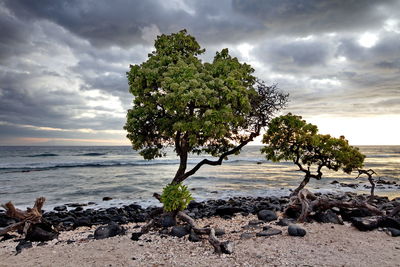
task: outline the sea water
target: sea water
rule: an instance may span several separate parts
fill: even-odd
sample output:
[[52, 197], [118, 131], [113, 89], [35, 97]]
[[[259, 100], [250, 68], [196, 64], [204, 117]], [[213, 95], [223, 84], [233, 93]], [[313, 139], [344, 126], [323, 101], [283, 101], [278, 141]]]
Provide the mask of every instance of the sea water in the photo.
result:
[[[21, 146], [9, 147], [0, 147], [0, 203], [11, 201], [18, 207], [31, 206], [35, 199], [40, 196], [46, 197], [46, 209], [66, 203], [82, 203], [95, 202], [94, 207], [104, 207], [135, 202], [145, 206], [158, 203], [151, 197], [154, 192], [160, 193], [163, 187], [171, 181], [179, 165], [178, 157], [170, 150], [166, 157], [149, 161], [145, 160], [129, 146], [97, 146], [85, 147], [75, 146], [45, 147], [35, 146], [25, 147]], [[234, 196], [277, 196], [288, 195], [292, 189], [298, 186], [304, 176], [292, 162], [273, 163], [265, 159], [260, 153], [260, 146], [246, 146], [238, 156], [231, 156], [220, 166], [205, 165], [185, 182], [192, 192], [195, 199], [199, 201], [212, 198], [228, 198]], [[363, 146], [359, 149], [366, 155], [365, 168], [371, 168], [383, 179], [400, 183], [400, 146]], [[350, 175], [339, 172], [325, 171], [322, 180], [312, 179], [307, 186], [310, 190], [324, 192], [356, 191], [360, 193], [369, 193], [367, 177], [362, 177], [356, 180], [357, 172]], [[391, 198], [400, 196], [399, 187], [381, 186], [376, 189], [376, 194], [389, 196]], [[193, 156], [189, 159], [188, 170], [204, 158], [213, 158], [207, 155]], [[331, 183], [335, 180], [344, 183], [356, 183], [360, 185], [355, 189]], [[112, 201], [102, 201], [103, 197], [112, 197]]]

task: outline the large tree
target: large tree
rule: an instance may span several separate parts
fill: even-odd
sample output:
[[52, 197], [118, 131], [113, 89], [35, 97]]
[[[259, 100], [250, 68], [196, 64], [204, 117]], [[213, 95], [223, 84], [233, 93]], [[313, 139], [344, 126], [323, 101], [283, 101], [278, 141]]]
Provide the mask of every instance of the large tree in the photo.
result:
[[293, 193], [293, 195], [297, 195], [304, 186], [309, 182], [310, 178], [321, 179], [323, 174], [322, 172], [323, 168], [335, 171], [341, 170], [348, 174], [362, 168], [365, 155], [359, 152], [357, 147], [350, 146], [345, 137], [335, 138], [328, 135], [318, 134], [318, 129], [315, 125], [308, 123], [300, 116], [289, 114], [274, 118], [268, 125], [268, 130], [263, 137], [263, 143], [267, 145], [261, 151], [266, 154], [267, 159], [277, 162], [282, 161], [292, 161], [305, 175], [303, 180]]
[[[203, 63], [199, 57], [204, 51], [193, 37], [184, 30], [177, 33], [158, 36], [155, 42], [155, 50], [148, 55], [148, 60], [139, 65], [133, 65], [127, 74], [130, 91], [134, 97], [133, 106], [127, 113], [127, 121], [125, 127], [134, 149], [139, 150], [141, 155], [148, 160], [164, 156], [168, 147], [172, 147], [180, 160], [178, 169], [170, 184], [165, 187], [161, 196], [154, 194], [163, 202], [165, 212], [160, 218], [168, 216], [177, 217], [189, 223], [196, 234], [209, 234], [209, 240], [217, 252], [231, 252], [231, 242], [221, 242], [215, 237], [213, 228], [197, 228], [192, 218], [183, 213], [191, 198], [190, 192], [182, 183], [185, 179], [194, 174], [204, 165], [220, 165], [227, 156], [240, 153], [241, 148], [254, 139], [268, 123], [275, 112], [284, 107], [287, 101], [287, 95], [277, 90], [276, 86], [267, 86], [253, 75], [254, 70], [250, 65], [239, 62], [237, 58], [230, 56], [227, 48], [217, 53], [211, 63]], [[188, 156], [192, 153], [206, 153], [215, 157], [211, 159], [204, 159], [187, 171]], [[156, 224], [156, 217], [138, 232], [133, 234], [132, 239], [136, 239]]]
[[[166, 155], [165, 148], [172, 147], [180, 160], [179, 167], [170, 185], [177, 185], [193, 174], [203, 165], [220, 165], [228, 155], [240, 153], [241, 148], [258, 136], [262, 128], [266, 126], [275, 112], [283, 108], [287, 101], [287, 95], [277, 90], [276, 86], [267, 86], [253, 75], [254, 69], [248, 64], [239, 62], [237, 58], [230, 56], [227, 49], [217, 52], [212, 63], [203, 63], [199, 57], [204, 51], [193, 37], [187, 34], [186, 29], [176, 33], [158, 36], [155, 42], [155, 50], [148, 55], [148, 60], [139, 65], [131, 65], [130, 70], [127, 74], [130, 91], [134, 97], [133, 106], [127, 113], [127, 121], [125, 127], [134, 149], [139, 150], [141, 155], [149, 160]], [[217, 158], [202, 160], [191, 169], [187, 171], [187, 161], [190, 153], [207, 153]]]

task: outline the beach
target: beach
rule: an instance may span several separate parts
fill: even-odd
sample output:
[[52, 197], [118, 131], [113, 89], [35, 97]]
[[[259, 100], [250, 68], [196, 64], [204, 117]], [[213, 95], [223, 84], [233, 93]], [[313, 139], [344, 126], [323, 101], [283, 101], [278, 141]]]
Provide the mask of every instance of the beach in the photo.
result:
[[198, 224], [202, 226], [209, 225], [224, 229], [226, 234], [221, 237], [222, 240], [230, 240], [234, 242], [234, 253], [229, 255], [225, 254], [219, 255], [215, 254], [211, 245], [205, 240], [195, 243], [189, 241], [187, 237], [180, 238], [163, 235], [152, 232], [141, 237], [140, 241], [131, 241], [130, 233], [136, 231], [139, 224], [132, 223], [124, 226], [127, 230], [128, 234], [101, 240], [88, 239], [89, 235], [93, 234], [95, 227], [82, 227], [72, 231], [62, 232], [57, 240], [49, 241], [47, 245], [24, 249], [20, 254], [15, 255], [15, 241], [9, 240], [0, 243], [0, 266], [400, 266], [400, 239], [390, 236], [383, 231], [376, 230], [367, 232], [362, 232], [349, 225], [310, 223], [299, 225], [308, 232], [304, 237], [294, 237], [288, 235], [287, 228], [270, 223], [274, 228], [282, 230], [282, 234], [268, 237], [252, 237], [248, 239], [241, 239], [241, 233], [254, 233], [258, 230], [243, 229], [249, 221], [257, 219], [255, 215], [246, 216], [238, 215], [228, 220], [217, 217], [196, 220]]

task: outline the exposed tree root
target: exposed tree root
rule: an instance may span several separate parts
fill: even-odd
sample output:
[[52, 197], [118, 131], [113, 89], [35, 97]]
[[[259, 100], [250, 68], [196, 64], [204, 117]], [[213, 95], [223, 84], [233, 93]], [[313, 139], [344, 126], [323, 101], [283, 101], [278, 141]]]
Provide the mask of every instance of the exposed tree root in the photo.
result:
[[[215, 234], [215, 230], [212, 228], [199, 228], [196, 224], [193, 218], [192, 218], [185, 213], [181, 211], [169, 213], [163, 213], [163, 209], [161, 208], [156, 212], [159, 214], [152, 214], [155, 216], [148, 223], [141, 228], [140, 232], [132, 234], [132, 239], [136, 240], [142, 235], [148, 233], [151, 229], [161, 228], [161, 222], [162, 216], [173, 216], [174, 218], [178, 218], [189, 225], [191, 229], [198, 235], [208, 235], [208, 240], [214, 248], [215, 253], [221, 254], [222, 253], [231, 254], [233, 251], [233, 243], [230, 241], [225, 241], [223, 242], [218, 239]], [[154, 192], [153, 196], [159, 200], [160, 200], [160, 195]]]
[[323, 196], [319, 198], [317, 197], [307, 189], [302, 189], [297, 195], [292, 197], [288, 206], [285, 210], [285, 214], [290, 209], [297, 210], [301, 210], [301, 213], [297, 220], [300, 222], [304, 222], [311, 213], [319, 212], [327, 210], [334, 207], [343, 208], [364, 208], [377, 215], [383, 215], [382, 211], [368, 203], [364, 201], [358, 200], [353, 200], [345, 202], [338, 200], [333, 200]]
[[33, 207], [34, 208], [29, 208], [25, 211], [20, 210], [16, 208], [10, 201], [4, 205], [0, 205], [6, 210], [6, 215], [12, 218], [18, 219], [21, 221], [1, 229], [0, 230], [0, 236], [5, 234], [11, 231], [20, 230], [24, 231], [23, 232], [24, 237], [31, 230], [34, 225], [43, 222], [42, 214], [41, 210], [45, 201], [44, 197], [37, 198]]

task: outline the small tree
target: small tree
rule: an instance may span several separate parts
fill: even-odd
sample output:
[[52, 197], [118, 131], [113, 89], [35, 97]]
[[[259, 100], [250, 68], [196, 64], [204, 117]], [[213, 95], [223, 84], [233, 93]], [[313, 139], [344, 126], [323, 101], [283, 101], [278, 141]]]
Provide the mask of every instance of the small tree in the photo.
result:
[[347, 140], [343, 136], [336, 138], [326, 135], [317, 134], [318, 130], [317, 126], [306, 122], [301, 116], [292, 115], [291, 113], [275, 118], [268, 124], [268, 130], [263, 137], [263, 143], [267, 145], [260, 150], [265, 154], [267, 159], [277, 162], [285, 160], [291, 161], [298, 166], [299, 170], [305, 173], [304, 179], [291, 195], [297, 195], [300, 190], [304, 188], [311, 178], [319, 180], [323, 177], [322, 169], [325, 168], [335, 171], [341, 170], [349, 175], [353, 170], [357, 170], [362, 167], [365, 156], [359, 152], [358, 148], [349, 145]]
[[[140, 154], [146, 159], [150, 160], [159, 157], [165, 156], [165, 148], [172, 147], [180, 160], [179, 167], [170, 185], [164, 188], [162, 200], [171, 200], [172, 198], [166, 195], [169, 192], [186, 197], [181, 202], [187, 204], [189, 197], [187, 193], [178, 192], [186, 189], [177, 185], [193, 174], [204, 165], [220, 165], [227, 156], [240, 153], [241, 148], [258, 136], [262, 128], [266, 126], [274, 113], [284, 107], [287, 101], [287, 95], [278, 91], [275, 86], [267, 86], [252, 75], [254, 70], [250, 65], [239, 62], [237, 58], [231, 57], [226, 48], [216, 54], [212, 63], [204, 63], [197, 57], [205, 51], [200, 47], [195, 38], [187, 34], [186, 29], [174, 34], [158, 36], [155, 42], [155, 51], [149, 54], [147, 61], [139, 65], [131, 65], [128, 74], [129, 88], [134, 97], [133, 106], [127, 113], [127, 121], [124, 128], [135, 150], [140, 150]], [[206, 159], [201, 161], [190, 170], [186, 170], [189, 153], [207, 153], [218, 158], [214, 160]], [[178, 203], [165, 205], [163, 207], [178, 207], [180, 211], [187, 206]]]

